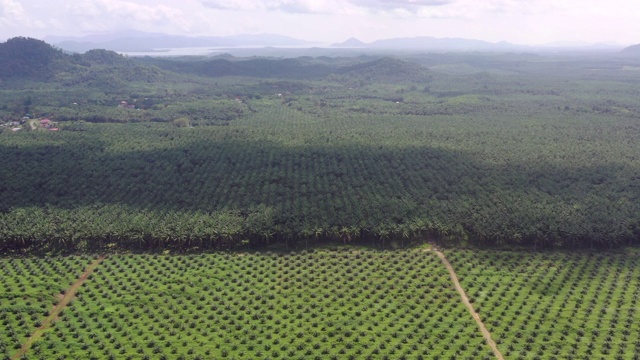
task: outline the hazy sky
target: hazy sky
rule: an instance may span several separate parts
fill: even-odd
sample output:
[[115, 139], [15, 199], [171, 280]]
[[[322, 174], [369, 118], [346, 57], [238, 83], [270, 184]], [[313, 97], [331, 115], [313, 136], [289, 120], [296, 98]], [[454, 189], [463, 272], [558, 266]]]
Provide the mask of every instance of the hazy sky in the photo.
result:
[[263, 1], [243, 0], [0, 0], [0, 41], [18, 35], [42, 38], [48, 35], [81, 35], [125, 29], [192, 35], [232, 35], [248, 33], [271, 33], [327, 43], [343, 41], [352, 36], [367, 42], [384, 38], [423, 36], [472, 38], [496, 42], [502, 40], [524, 44], [537, 44], [561, 41], [616, 42], [623, 44], [640, 43], [640, 0], [267, 0]]

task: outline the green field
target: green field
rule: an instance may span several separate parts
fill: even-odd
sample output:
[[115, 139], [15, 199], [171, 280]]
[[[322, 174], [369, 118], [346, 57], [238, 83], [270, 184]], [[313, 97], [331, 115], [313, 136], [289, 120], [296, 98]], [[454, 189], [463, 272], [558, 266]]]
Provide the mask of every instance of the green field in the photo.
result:
[[[244, 359], [345, 359], [490, 359], [495, 358], [452, 283], [447, 270], [432, 250], [426, 248], [386, 251], [349, 247], [334, 247], [287, 253], [217, 253], [186, 255], [113, 255], [106, 258], [81, 288], [76, 298], [24, 357], [31, 359], [204, 359], [217, 358]], [[456, 271], [462, 285], [505, 359], [637, 359], [640, 355], [640, 328], [637, 323], [637, 301], [640, 294], [639, 251], [633, 247], [607, 253], [586, 253], [461, 250], [450, 249], [445, 252]], [[5, 301], [1, 303], [3, 346], [4, 357], [10, 357], [45, 316], [59, 290], [68, 285], [53, 272], [88, 264], [88, 257], [41, 260], [2, 258], [0, 264], [5, 269], [25, 269], [11, 273], [3, 283], [13, 284], [30, 283], [32, 288], [45, 279], [57, 279], [60, 285], [19, 307]]]
[[31, 334], [44, 320], [58, 300], [57, 296], [71, 285], [80, 274], [88, 263], [88, 257], [84, 256], [54, 257], [45, 258], [27, 257], [12, 258], [2, 256], [0, 260], [0, 356], [5, 359], [16, 352]]
[[431, 253], [418, 251], [392, 252], [361, 251], [345, 249], [341, 251], [315, 251], [280, 255], [258, 254], [218, 254], [186, 256], [112, 256], [103, 263], [64, 317], [38, 346], [38, 351], [48, 358], [108, 357], [123, 358], [286, 358], [290, 359], [329, 358], [425, 358], [460, 356], [471, 359], [491, 355], [462, 303], [456, 300], [458, 296], [438, 258]]
[[638, 323], [638, 300], [640, 296], [640, 253], [637, 248], [615, 253], [578, 253], [560, 252], [532, 254], [515, 251], [448, 251], [447, 254], [474, 305], [506, 358], [541, 359], [636, 359], [640, 357], [640, 327]]

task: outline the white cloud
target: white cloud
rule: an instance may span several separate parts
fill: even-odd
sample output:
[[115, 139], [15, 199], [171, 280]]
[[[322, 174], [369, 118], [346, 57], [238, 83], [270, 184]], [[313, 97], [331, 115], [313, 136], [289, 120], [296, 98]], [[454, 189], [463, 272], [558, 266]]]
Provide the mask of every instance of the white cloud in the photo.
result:
[[83, 0], [71, 3], [66, 6], [67, 11], [74, 17], [79, 19], [83, 19], [85, 26], [91, 27], [96, 25], [110, 27], [114, 25], [143, 25], [163, 23], [170, 25], [177, 25], [181, 27], [189, 26], [182, 11], [176, 8], [161, 4], [155, 5], [148, 5], [140, 2], [121, 0]]
[[279, 12], [297, 14], [353, 14], [362, 13], [359, 6], [349, 1], [341, 0], [271, 0], [263, 1], [241, 0], [200, 0], [201, 4], [210, 8], [222, 10], [261, 12]]
[[385, 11], [397, 12], [416, 13], [425, 9], [449, 5], [455, 3], [455, 0], [348, 0], [353, 4], [365, 9], [375, 12], [387, 12]]
[[0, 24], [22, 23], [25, 20], [24, 9], [21, 4], [16, 1], [12, 0], [0, 0]]
[[328, 1], [300, 0], [272, 0], [262, 1], [240, 0], [203, 0], [202, 3], [205, 6], [217, 9], [227, 10], [248, 11], [281, 11], [295, 13], [302, 13], [319, 12], [326, 10]]
[[12, 16], [17, 17], [22, 17], [24, 12], [23, 7], [17, 2], [13, 0], [0, 0], [0, 14], [4, 17]]
[[525, 14], [538, 13], [558, 8], [553, 1], [547, 0], [268, 0], [264, 1], [246, 0], [198, 0], [206, 7], [219, 10], [253, 12], [278, 12], [298, 14], [329, 14], [333, 15], [360, 14], [407, 17], [436, 18], [474, 18], [490, 14]]
[[636, 26], [640, 21], [640, 1], [632, 0], [502, 0], [213, 0], [0, 0], [0, 39], [14, 36], [81, 35], [127, 29], [178, 34], [217, 35], [230, 35], [242, 33], [277, 33], [305, 39], [335, 42], [354, 36], [366, 41], [384, 38], [414, 36], [463, 37], [495, 41], [503, 40], [530, 43], [569, 40], [638, 42]]
[[202, 5], [212, 8], [224, 10], [247, 11], [278, 11], [288, 13], [323, 14], [356, 14], [390, 12], [388, 13], [399, 12], [415, 13], [419, 10], [428, 7], [437, 7], [453, 3], [457, 0], [269, 0], [265, 1], [245, 0], [201, 0]]

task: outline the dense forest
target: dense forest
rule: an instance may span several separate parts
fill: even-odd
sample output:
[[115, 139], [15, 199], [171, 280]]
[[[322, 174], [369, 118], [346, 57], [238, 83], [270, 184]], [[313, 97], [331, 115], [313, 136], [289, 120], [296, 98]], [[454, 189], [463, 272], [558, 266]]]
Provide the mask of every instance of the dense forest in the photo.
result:
[[[459, 54], [412, 54], [401, 57], [347, 56], [342, 57], [260, 58], [210, 57], [178, 58], [128, 58], [109, 51], [93, 50], [83, 54], [67, 54], [35, 39], [15, 38], [0, 45], [0, 233], [0, 249], [82, 249], [102, 247], [155, 248], [222, 248], [263, 246], [276, 243], [289, 247], [304, 247], [317, 242], [368, 243], [387, 248], [422, 241], [489, 246], [518, 245], [536, 247], [608, 247], [638, 242], [640, 235], [640, 104], [640, 61], [611, 55]], [[45, 118], [55, 123], [55, 129], [42, 125]]]

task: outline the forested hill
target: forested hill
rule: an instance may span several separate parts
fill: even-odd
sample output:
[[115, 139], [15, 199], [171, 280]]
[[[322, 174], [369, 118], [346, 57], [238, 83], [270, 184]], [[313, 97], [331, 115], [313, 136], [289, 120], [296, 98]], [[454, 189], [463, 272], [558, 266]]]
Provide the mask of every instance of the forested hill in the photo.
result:
[[92, 50], [82, 54], [68, 54], [40, 40], [29, 38], [17, 37], [8, 40], [4, 43], [0, 43], [0, 80], [26, 80], [38, 82], [54, 82], [69, 86], [85, 83], [105, 88], [114, 88], [125, 83], [133, 81], [150, 81], [156, 79], [159, 74], [158, 68], [141, 65], [113, 51], [101, 50]]
[[98, 49], [88, 51], [83, 54], [68, 54], [40, 40], [21, 37], [17, 37], [0, 44], [0, 79], [19, 79], [24, 78], [36, 81], [57, 81], [67, 85], [77, 85], [83, 83], [114, 89], [133, 81], [154, 82], [166, 71], [178, 75], [194, 75], [210, 77], [218, 77], [233, 76], [300, 80], [319, 79], [338, 73], [344, 80], [365, 80], [387, 82], [420, 81], [427, 79], [428, 70], [418, 64], [400, 59], [388, 57], [379, 58], [373, 57], [343, 58], [313, 57], [285, 58], [236, 58], [232, 56], [211, 58], [128, 58], [113, 51]]
[[65, 61], [68, 61], [69, 57], [60, 50], [54, 48], [43, 41], [29, 38], [17, 37], [8, 40], [4, 43], [0, 43], [0, 79], [13, 78], [25, 78], [23, 77], [33, 78], [48, 79], [64, 66]]
[[396, 58], [385, 57], [377, 60], [361, 63], [339, 69], [338, 73], [349, 76], [379, 82], [421, 82], [429, 79], [429, 71], [420, 65]]
[[50, 74], [54, 74], [61, 71], [69, 71], [75, 66], [88, 66], [100, 64], [109, 65], [119, 65], [131, 63], [127, 58], [115, 52], [106, 50], [98, 49], [88, 51], [83, 54], [72, 54], [66, 53], [41, 40], [23, 37], [10, 38], [5, 43], [0, 43], [0, 70], [4, 76], [26, 77], [34, 77], [45, 73]]
[[388, 82], [417, 81], [425, 80], [429, 71], [425, 68], [418, 64], [404, 60], [390, 57], [376, 58], [330, 58], [322, 57], [318, 58], [304, 57], [279, 59], [281, 58], [259, 58], [241, 59], [230, 56], [225, 58], [190, 60], [145, 57], [137, 61], [154, 66], [173, 72], [213, 77], [234, 76], [293, 79], [316, 79], [336, 74], [349, 78]]

